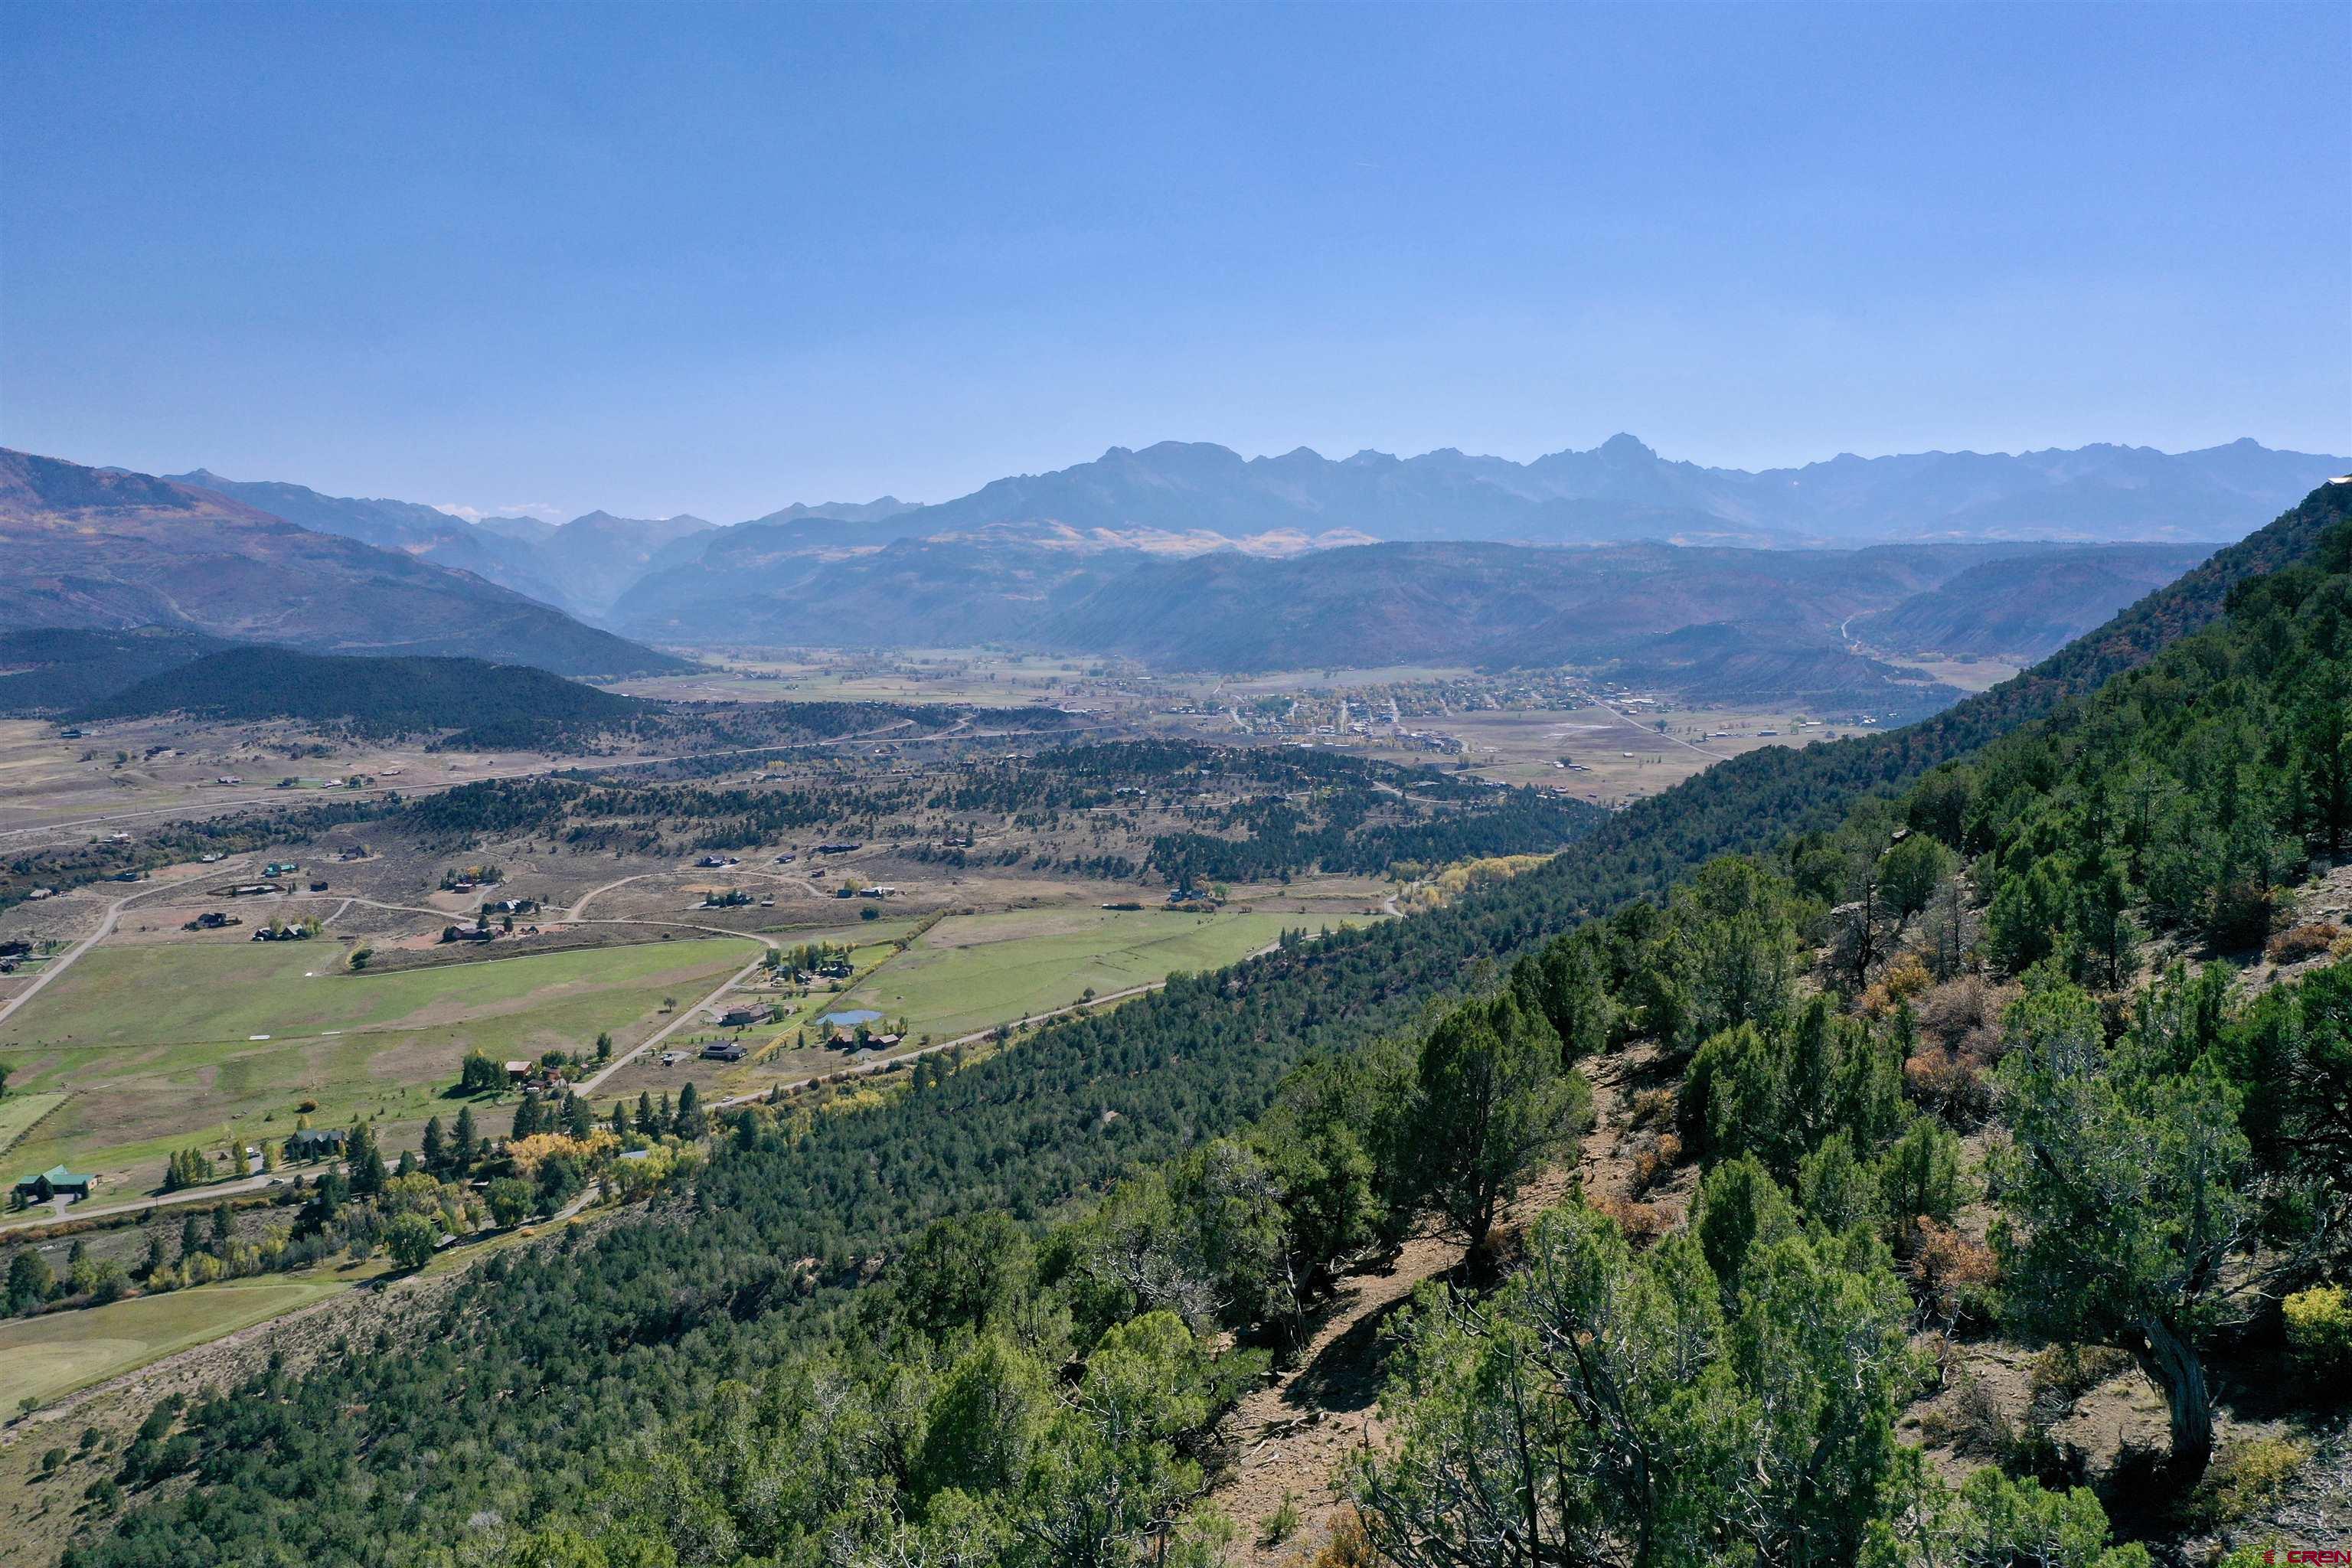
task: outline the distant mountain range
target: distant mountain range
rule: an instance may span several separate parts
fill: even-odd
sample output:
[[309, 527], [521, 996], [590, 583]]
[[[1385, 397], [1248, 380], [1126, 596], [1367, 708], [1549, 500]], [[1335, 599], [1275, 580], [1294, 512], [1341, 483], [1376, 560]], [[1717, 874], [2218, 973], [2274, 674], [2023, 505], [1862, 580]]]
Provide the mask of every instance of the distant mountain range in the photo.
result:
[[1850, 644], [1843, 632], [1887, 657], [1946, 653], [2038, 657], [2210, 554], [2206, 545], [1926, 544], [1782, 551], [1636, 542], [1573, 549], [1472, 542], [1378, 543], [1275, 558], [1225, 550], [1186, 555], [1043, 543], [1007, 529], [901, 541], [849, 555], [773, 550], [771, 531], [740, 527], [713, 538], [698, 562], [648, 577], [615, 607], [622, 625], [654, 641], [727, 640], [850, 647], [992, 643], [1132, 658], [1167, 669], [1236, 671], [1407, 664], [1501, 668], [1576, 664], [1637, 684], [1727, 700], [1801, 696], [1826, 705], [1933, 708], [1955, 695]]
[[319, 652], [489, 657], [565, 674], [620, 674], [687, 668], [686, 662], [582, 624], [560, 611], [474, 574], [341, 533], [315, 531], [212, 489], [116, 469], [97, 469], [19, 452], [0, 452], [0, 631], [47, 628], [108, 630], [155, 626]]
[[869, 552], [903, 540], [969, 539], [985, 548], [1009, 544], [1180, 556], [1226, 549], [1268, 557], [1379, 542], [1474, 541], [1559, 545], [1640, 541], [1781, 547], [1934, 542], [2225, 542], [2240, 537], [2352, 462], [2341, 457], [2271, 450], [2249, 439], [2180, 455], [2111, 444], [2018, 454], [1928, 453], [1866, 458], [1847, 455], [1799, 468], [1750, 472], [1665, 459], [1633, 437], [1621, 434], [1590, 451], [1561, 450], [1524, 464], [1444, 449], [1405, 459], [1370, 450], [1333, 461], [1307, 449], [1250, 459], [1215, 444], [1165, 442], [1047, 473], [1003, 478], [957, 500], [922, 506], [887, 496], [866, 502], [796, 503], [724, 530], [692, 516], [635, 521], [594, 511], [561, 527], [522, 517], [468, 523], [418, 503], [334, 498], [291, 484], [229, 480], [203, 469], [175, 477], [303, 524], [463, 569], [585, 616], [618, 624], [640, 615], [622, 604], [652, 576], [693, 566], [714, 548], [740, 560]]
[[[249, 533], [262, 513], [372, 550], [370, 612], [282, 635], [245, 626], [300, 615], [260, 574], [251, 584], [271, 609], [205, 618], [157, 600], [156, 620], [306, 647], [520, 655], [468, 629], [467, 646], [408, 647], [372, 637], [456, 636], [422, 611], [375, 612], [391, 586], [470, 600], [505, 587], [502, 615], [567, 613], [638, 639], [683, 646], [755, 642], [862, 647], [1005, 643], [1136, 658], [1163, 668], [1250, 669], [1362, 663], [1610, 664], [1661, 684], [1727, 691], [1793, 681], [1823, 692], [1914, 681], [1846, 642], [1887, 653], [2040, 656], [2208, 552], [2252, 530], [2352, 460], [2264, 448], [2250, 440], [2179, 455], [2116, 445], [2020, 454], [1932, 453], [1825, 462], [1756, 473], [1666, 460], [1630, 435], [1587, 451], [1559, 451], [1525, 464], [1445, 449], [1406, 459], [1368, 450], [1337, 461], [1307, 450], [1248, 459], [1217, 445], [1166, 442], [1045, 474], [1003, 478], [951, 501], [797, 503], [729, 527], [689, 515], [637, 520], [595, 511], [561, 525], [517, 516], [468, 522], [416, 502], [332, 497], [288, 482], [232, 480], [202, 468], [159, 482], [214, 523], [234, 515]], [[538, 637], [557, 651], [533, 661], [575, 670], [661, 658], [557, 616]], [[128, 626], [144, 600], [80, 607], [60, 625]], [[256, 559], [327, 548], [278, 536]], [[63, 584], [43, 603], [78, 603]]]
[[1247, 460], [1220, 445], [1165, 442], [1139, 450], [1114, 447], [1097, 460], [1050, 473], [998, 479], [958, 500], [889, 514], [863, 531], [869, 542], [1010, 525], [1050, 525], [1108, 543], [1216, 535], [1220, 541], [1466, 540], [1548, 543], [1648, 540], [1776, 545], [1958, 540], [2237, 539], [2346, 466], [2344, 458], [2269, 450], [2250, 439], [2182, 455], [2110, 444], [2021, 454], [1929, 453], [1866, 458], [1847, 455], [1801, 468], [1751, 472], [1666, 460], [1633, 437], [1620, 434], [1591, 451], [1559, 451], [1525, 464], [1444, 449], [1405, 459], [1370, 450], [1333, 461], [1307, 449]]

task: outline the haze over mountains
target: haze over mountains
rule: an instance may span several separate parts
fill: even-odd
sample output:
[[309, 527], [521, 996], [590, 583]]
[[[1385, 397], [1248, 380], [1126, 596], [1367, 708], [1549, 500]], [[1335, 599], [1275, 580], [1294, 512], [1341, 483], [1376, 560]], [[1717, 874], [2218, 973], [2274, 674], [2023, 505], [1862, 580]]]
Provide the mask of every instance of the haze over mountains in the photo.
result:
[[564, 674], [615, 674], [683, 668], [683, 662], [585, 625], [511, 588], [392, 549], [305, 527], [215, 491], [143, 475], [92, 468], [0, 449], [0, 550], [10, 568], [0, 579], [0, 630], [165, 626], [317, 652], [494, 656]]
[[2182, 455], [2110, 444], [2021, 454], [1929, 453], [1864, 458], [1849, 454], [1800, 468], [1751, 472], [1667, 460], [1628, 434], [1587, 451], [1562, 450], [1524, 464], [1444, 448], [1408, 459], [1368, 450], [1334, 461], [1307, 449], [1248, 459], [1215, 444], [1164, 442], [1137, 451], [1115, 447], [1094, 461], [1051, 473], [999, 479], [967, 496], [885, 519], [888, 533], [908, 537], [1008, 524], [1057, 523], [1084, 534], [1214, 533], [1234, 541], [1276, 533], [1311, 540], [1334, 531], [1381, 540], [1481, 540], [1560, 543], [1639, 539], [1768, 544], [1854, 543], [1934, 539], [2221, 540], [2240, 537], [2342, 467], [2339, 458], [2269, 450], [2250, 439]]
[[2269, 450], [2249, 440], [2180, 455], [2113, 445], [2014, 455], [1936, 453], [1832, 461], [1757, 474], [1668, 460], [1625, 435], [1588, 451], [1561, 451], [1525, 464], [1444, 450], [1406, 459], [1370, 451], [1335, 461], [1306, 450], [1247, 460], [1216, 445], [1165, 442], [1045, 474], [1004, 478], [952, 501], [798, 503], [730, 527], [688, 514], [641, 520], [595, 510], [562, 526], [522, 516], [468, 521], [415, 501], [336, 497], [285, 481], [232, 479], [202, 468], [165, 479], [10, 453], [0, 468], [0, 537], [22, 567], [0, 591], [0, 626], [117, 630], [149, 624], [317, 651], [467, 654], [583, 675], [679, 668], [641, 644], [901, 647], [1000, 642], [1202, 670], [1361, 664], [1591, 665], [1684, 689], [1937, 701], [1949, 696], [1847, 644], [1885, 653], [2041, 656], [2350, 465], [2343, 458]]

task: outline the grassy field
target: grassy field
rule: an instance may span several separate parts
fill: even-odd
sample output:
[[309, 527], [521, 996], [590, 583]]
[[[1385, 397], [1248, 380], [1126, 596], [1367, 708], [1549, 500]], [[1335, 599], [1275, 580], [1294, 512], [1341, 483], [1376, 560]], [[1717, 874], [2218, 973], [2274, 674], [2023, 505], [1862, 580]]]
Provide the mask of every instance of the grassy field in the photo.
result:
[[301, 1100], [314, 1100], [313, 1121], [328, 1125], [374, 1113], [397, 1127], [434, 1112], [468, 1048], [503, 1058], [586, 1047], [604, 1029], [623, 1051], [660, 1026], [665, 997], [688, 1006], [753, 954], [751, 941], [716, 938], [542, 955], [382, 974], [341, 973], [337, 944], [183, 943], [100, 948], [88, 955], [0, 1031], [0, 1054], [18, 1088], [71, 1091], [74, 1098], [11, 1153], [10, 1163], [34, 1171], [60, 1161], [109, 1178], [100, 1198], [127, 1196], [153, 1185], [172, 1148], [281, 1136], [291, 1131]]
[[97, 1308], [0, 1323], [0, 1409], [13, 1414], [25, 1398], [45, 1403], [184, 1350], [309, 1304], [349, 1288], [353, 1277], [325, 1272], [295, 1276], [264, 1276], [121, 1301]]
[[968, 704], [983, 707], [1022, 706], [1083, 680], [1090, 661], [961, 650], [899, 649], [877, 658], [730, 658], [721, 671], [646, 679], [614, 684], [611, 689], [650, 698], [716, 700], [826, 700]]
[[0, 1152], [8, 1150], [16, 1140], [67, 1098], [62, 1092], [44, 1093], [13, 1093], [0, 1102]]
[[1160, 979], [1172, 971], [1213, 969], [1234, 962], [1274, 942], [1283, 927], [1303, 923], [1297, 915], [1227, 912], [1201, 915], [1087, 909], [1024, 911], [952, 917], [939, 923], [897, 957], [849, 989], [826, 1000], [824, 1011], [866, 1007], [906, 1021], [912, 1035], [947, 1038], [1073, 1003], [1088, 988], [1102, 995]]

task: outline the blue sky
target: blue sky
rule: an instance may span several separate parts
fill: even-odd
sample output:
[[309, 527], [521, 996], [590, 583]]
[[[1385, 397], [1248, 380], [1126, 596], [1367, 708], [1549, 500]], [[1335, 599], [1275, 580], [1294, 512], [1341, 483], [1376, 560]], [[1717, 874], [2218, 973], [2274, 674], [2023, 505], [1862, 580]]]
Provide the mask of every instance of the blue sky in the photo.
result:
[[744, 518], [794, 500], [950, 497], [1000, 473], [1045, 469], [1159, 438], [1214, 439], [1245, 451], [1467, 448], [1522, 458], [1630, 429], [1670, 456], [1745, 468], [1928, 447], [2008, 449], [2106, 439], [2183, 448], [2251, 435], [2271, 445], [2352, 451], [2352, 6], [2317, 6], [978, 7], [45, 5], [0, 8], [0, 444], [155, 471], [192, 468], [465, 507]]

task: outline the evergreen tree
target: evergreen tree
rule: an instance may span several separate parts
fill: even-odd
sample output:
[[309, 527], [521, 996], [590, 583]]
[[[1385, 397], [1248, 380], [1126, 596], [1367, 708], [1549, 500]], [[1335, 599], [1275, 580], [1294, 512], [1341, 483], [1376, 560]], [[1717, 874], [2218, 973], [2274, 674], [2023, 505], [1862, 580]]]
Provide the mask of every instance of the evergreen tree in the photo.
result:
[[661, 1131], [648, 1091], [641, 1091], [635, 1113], [635, 1130], [639, 1135], [648, 1138], [657, 1137]]
[[211, 1212], [210, 1233], [211, 1250], [217, 1256], [226, 1256], [227, 1246], [235, 1235], [231, 1209], [226, 1204], [215, 1207]]
[[[2236, 1116], [2244, 1093], [2224, 1078], [2210, 1054], [2183, 1065], [2160, 1028], [2106, 1046], [2095, 1000], [2063, 984], [2030, 994], [2011, 1010], [2000, 1074], [2013, 1141], [1995, 1163], [2010, 1221], [1996, 1234], [2010, 1310], [2021, 1327], [2056, 1338], [2110, 1344], [2131, 1352], [2168, 1399], [2172, 1479], [2186, 1486], [2200, 1479], [2213, 1452], [2212, 1407], [2202, 1360], [2204, 1342], [2242, 1310], [2232, 1300], [2231, 1259], [2250, 1244], [2259, 1217], [2248, 1188], [2252, 1152]], [[2167, 1005], [2160, 994], [2143, 1002], [2144, 1013]]]
[[52, 1287], [51, 1271], [37, 1247], [26, 1247], [18, 1249], [12, 1258], [7, 1279], [7, 1309], [12, 1315], [22, 1315], [36, 1310], [47, 1300]]
[[352, 1193], [360, 1196], [373, 1196], [382, 1192], [390, 1173], [370, 1123], [362, 1121], [354, 1124], [347, 1139], [346, 1147], [351, 1173], [350, 1182]]
[[562, 1122], [564, 1133], [574, 1139], [585, 1139], [593, 1131], [593, 1117], [588, 1106], [576, 1093], [567, 1090], [562, 1102]]
[[1562, 1067], [1559, 1038], [1541, 1016], [1530, 1016], [1509, 991], [1457, 1007], [1431, 1033], [1422, 1047], [1417, 1068], [1420, 1100], [1413, 1134], [1420, 1189], [1484, 1266], [1495, 1220], [1528, 1176], [1573, 1140], [1589, 1110], [1590, 1094], [1580, 1079]]
[[616, 1139], [625, 1141], [630, 1134], [630, 1121], [625, 1101], [615, 1100], [612, 1108], [609, 1120], [610, 1131]]
[[687, 1139], [698, 1139], [705, 1134], [706, 1121], [696, 1086], [690, 1081], [681, 1089], [673, 1126], [677, 1136]]
[[454, 1138], [450, 1152], [450, 1175], [461, 1178], [470, 1173], [478, 1152], [478, 1142], [470, 1106], [461, 1106], [454, 1128]]
[[204, 1232], [198, 1215], [192, 1209], [184, 1215], [180, 1238], [179, 1258], [183, 1263], [204, 1248]]
[[440, 1119], [436, 1115], [429, 1118], [421, 1136], [421, 1151], [423, 1164], [426, 1171], [437, 1176], [446, 1175], [449, 1159]]
[[541, 1113], [540, 1098], [534, 1094], [526, 1094], [518, 1106], [511, 1128], [510, 1136], [518, 1140], [532, 1136], [541, 1131]]

